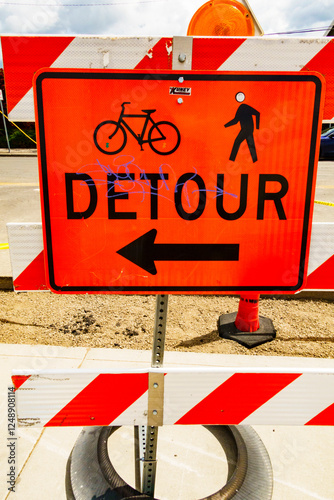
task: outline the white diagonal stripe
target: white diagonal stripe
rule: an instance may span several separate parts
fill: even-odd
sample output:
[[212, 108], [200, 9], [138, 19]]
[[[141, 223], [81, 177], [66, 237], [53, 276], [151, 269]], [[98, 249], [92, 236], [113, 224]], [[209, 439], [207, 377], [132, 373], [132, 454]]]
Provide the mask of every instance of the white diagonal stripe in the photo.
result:
[[[68, 68], [103, 69], [107, 68], [112, 69], [134, 69], [141, 60], [147, 55], [151, 58], [154, 57], [154, 46], [162, 37], [115, 38], [107, 37], [78, 36], [74, 39], [52, 64], [50, 67], [55, 68]], [[10, 119], [14, 121], [35, 121], [33, 91], [32, 87], [14, 107], [9, 115]], [[170, 51], [170, 47], [166, 47], [166, 52]]]
[[[308, 276], [316, 269], [323, 264], [327, 260], [334, 255], [334, 223], [313, 223], [312, 227], [309, 260], [308, 267]], [[334, 275], [333, 277], [333, 289], [334, 287]]]
[[326, 44], [330, 42], [330, 38], [327, 40], [324, 36], [324, 39], [281, 39], [263, 38], [259, 39], [250, 37], [220, 66], [219, 70], [230, 71], [300, 71]]
[[169, 425], [174, 424], [190, 410], [199, 403], [224, 382], [233, 375], [233, 372], [224, 373], [210, 372], [196, 372], [195, 370], [189, 373], [183, 372], [168, 373], [165, 377], [164, 400], [164, 424]]
[[80, 37], [76, 37], [60, 55], [51, 66], [53, 68], [83, 68], [102, 69], [106, 68], [113, 69], [132, 69], [150, 52], [150, 57], [155, 56], [151, 52], [154, 46], [161, 38], [148, 38], [144, 37], [138, 38]]
[[73, 374], [64, 372], [63, 374], [59, 374], [32, 375], [26, 381], [16, 392], [17, 406], [17, 415], [19, 426], [43, 426], [49, 421], [97, 377], [99, 373], [89, 373], [85, 372]]
[[148, 396], [148, 391], [146, 391], [141, 397], [130, 406], [113, 421], [109, 424], [114, 426], [123, 425], [127, 425], [131, 426], [136, 425], [147, 425]]
[[10, 120], [14, 121], [22, 121], [20, 122], [29, 121], [35, 121], [34, 108], [34, 103], [33, 90], [31, 87], [28, 92], [23, 96], [10, 112], [9, 115]]
[[13, 279], [14, 280], [23, 272], [40, 253], [43, 249], [42, 223], [8, 223], [7, 227], [9, 246], [11, 262]]
[[244, 420], [239, 424], [246, 425], [303, 425], [324, 410], [334, 402], [334, 393], [333, 374], [305, 373], [302, 375]]

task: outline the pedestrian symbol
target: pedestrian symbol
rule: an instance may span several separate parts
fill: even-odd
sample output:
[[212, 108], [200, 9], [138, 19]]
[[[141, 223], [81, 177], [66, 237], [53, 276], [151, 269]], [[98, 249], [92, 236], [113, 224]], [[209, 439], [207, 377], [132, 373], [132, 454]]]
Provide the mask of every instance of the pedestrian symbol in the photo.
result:
[[254, 121], [253, 116], [255, 116], [256, 122], [256, 129], [259, 129], [260, 115], [259, 111], [248, 105], [243, 103], [245, 99], [245, 94], [242, 92], [238, 92], [235, 97], [237, 101], [242, 103], [237, 110], [235, 117], [224, 125], [225, 128], [235, 125], [239, 122], [241, 129], [234, 142], [230, 156], [230, 161], [235, 161], [239, 149], [242, 142], [246, 140], [253, 162], [254, 164], [257, 160], [257, 156], [254, 138]]

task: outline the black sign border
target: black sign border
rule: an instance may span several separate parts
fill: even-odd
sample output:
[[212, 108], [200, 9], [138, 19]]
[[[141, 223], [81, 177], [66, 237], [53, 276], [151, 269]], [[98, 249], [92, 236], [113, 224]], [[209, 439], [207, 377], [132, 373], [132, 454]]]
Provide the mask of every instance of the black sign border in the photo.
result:
[[[322, 85], [321, 79], [313, 74], [308, 75], [299, 73], [291, 74], [273, 72], [263, 73], [206, 73], [182, 71], [154, 72], [147, 70], [147, 72], [136, 71], [126, 72], [108, 71], [104, 72], [79, 70], [80, 72], [64, 70], [53, 71], [45, 70], [36, 77], [34, 88], [36, 94], [39, 142], [40, 164], [43, 190], [42, 207], [44, 209], [43, 228], [46, 244], [46, 254], [49, 282], [52, 290], [58, 293], [151, 293], [155, 294], [168, 292], [175, 293], [218, 294], [238, 292], [260, 292], [281, 293], [294, 292], [302, 288], [305, 266], [307, 243], [307, 238], [310, 223], [311, 200], [315, 161], [315, 156], [320, 109]], [[302, 237], [302, 242], [300, 252], [298, 280], [297, 285], [285, 286], [213, 286], [121, 286], [117, 287], [111, 286], [59, 286], [55, 283], [54, 272], [48, 183], [44, 120], [43, 83], [45, 79], [74, 79], [151, 80], [161, 80], [178, 81], [179, 76], [186, 76], [187, 85], [192, 81], [217, 81], [296, 82], [313, 82], [316, 88], [313, 112], [312, 129], [310, 148]]]

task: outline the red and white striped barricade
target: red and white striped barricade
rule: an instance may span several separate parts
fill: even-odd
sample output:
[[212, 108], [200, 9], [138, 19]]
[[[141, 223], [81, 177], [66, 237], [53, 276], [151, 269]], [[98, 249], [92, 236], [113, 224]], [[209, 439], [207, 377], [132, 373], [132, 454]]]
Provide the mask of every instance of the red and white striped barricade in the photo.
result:
[[310, 248], [307, 277], [304, 289], [307, 290], [321, 290], [334, 291], [334, 223], [328, 222], [319, 222], [312, 224]]
[[85, 426], [152, 425], [240, 425], [334, 425], [334, 369], [326, 368], [246, 368], [227, 368], [197, 367], [193, 368], [168, 368], [134, 369], [126, 372], [116, 369], [105, 372], [89, 370], [78, 370], [14, 371], [12, 377], [16, 392], [18, 425], [23, 426]]
[[[43, 243], [42, 227], [42, 223], [9, 223], [7, 226], [10, 255], [13, 277], [13, 287], [16, 292], [31, 291], [40, 291], [47, 290], [45, 275]], [[334, 291], [334, 223], [326, 223], [314, 222], [312, 225], [310, 249], [307, 278], [303, 291]], [[289, 271], [287, 271], [286, 276], [287, 281], [289, 281]]]
[[[163, 70], [176, 69], [265, 72], [270, 71], [316, 71], [324, 75], [326, 82], [326, 99], [323, 119], [328, 122], [334, 118], [334, 74], [332, 66], [334, 55], [334, 41], [331, 37], [313, 38], [230, 37], [141, 37], [126, 38], [94, 36], [1, 36], [7, 100], [10, 119], [16, 121], [35, 121], [33, 99], [32, 81], [34, 73], [41, 68], [143, 69], [159, 69]], [[186, 57], [183, 63], [177, 61], [181, 48]], [[123, 101], [130, 100], [124, 97]]]
[[7, 228], [8, 238], [14, 290], [18, 292], [33, 291], [43, 291], [48, 290], [46, 285], [43, 244], [42, 223], [8, 223]]

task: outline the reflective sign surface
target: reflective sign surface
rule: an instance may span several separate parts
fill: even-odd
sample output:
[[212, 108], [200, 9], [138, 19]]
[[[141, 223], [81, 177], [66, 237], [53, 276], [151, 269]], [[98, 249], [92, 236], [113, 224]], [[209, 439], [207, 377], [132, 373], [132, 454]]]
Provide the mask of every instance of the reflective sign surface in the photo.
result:
[[316, 169], [319, 125], [322, 106], [320, 77], [309, 73], [289, 74], [237, 74], [214, 72], [178, 72], [160, 73], [100, 71], [46, 70], [36, 75], [35, 86], [38, 121], [44, 233], [49, 286], [57, 292], [84, 292], [137, 293], [141, 292], [222, 293], [251, 290], [271, 292], [296, 290], [301, 287], [306, 268]]

